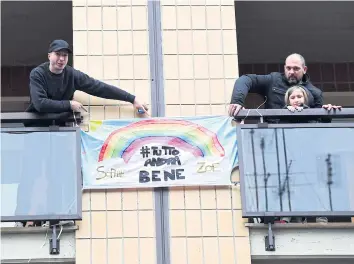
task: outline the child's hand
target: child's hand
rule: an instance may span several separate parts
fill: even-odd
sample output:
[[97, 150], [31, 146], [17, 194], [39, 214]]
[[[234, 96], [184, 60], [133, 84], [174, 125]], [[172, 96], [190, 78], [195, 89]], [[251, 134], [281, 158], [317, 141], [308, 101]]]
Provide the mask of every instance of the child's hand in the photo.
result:
[[297, 109], [296, 110], [300, 112], [303, 110], [303, 107], [299, 106], [295, 108]]
[[291, 106], [287, 106], [287, 109], [292, 112], [295, 112], [295, 107]]

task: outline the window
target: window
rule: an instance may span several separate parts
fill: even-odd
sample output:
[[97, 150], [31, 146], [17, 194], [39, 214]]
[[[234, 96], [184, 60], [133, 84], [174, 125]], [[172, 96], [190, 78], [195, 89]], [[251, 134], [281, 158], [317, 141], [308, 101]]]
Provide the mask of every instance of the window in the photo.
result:
[[[288, 1], [284, 2], [274, 1], [235, 1], [237, 34], [238, 38], [238, 54], [240, 75], [248, 73], [265, 74], [278, 71], [282, 72], [285, 58], [292, 53], [299, 53], [305, 57], [311, 81], [324, 92], [325, 103], [329, 103], [347, 106], [353, 105], [354, 95], [354, 54], [352, 50], [354, 43], [354, 18], [353, 14], [354, 2], [348, 1], [330, 1], [326, 2], [314, 1], [299, 2], [295, 1]], [[257, 107], [263, 100], [259, 100], [255, 102], [250, 102], [249, 106]]]
[[[14, 112], [23, 111], [27, 108], [29, 101], [29, 76], [30, 72], [33, 68], [47, 60], [47, 52], [50, 42], [55, 39], [64, 39], [71, 45], [73, 41], [72, 16], [72, 1], [1, 1], [1, 112]], [[69, 58], [69, 65], [72, 65], [72, 58]]]

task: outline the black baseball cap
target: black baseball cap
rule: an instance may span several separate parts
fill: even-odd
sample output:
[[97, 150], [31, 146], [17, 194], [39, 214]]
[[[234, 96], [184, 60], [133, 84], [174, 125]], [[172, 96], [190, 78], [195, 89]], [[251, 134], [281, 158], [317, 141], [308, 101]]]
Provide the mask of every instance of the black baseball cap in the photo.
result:
[[68, 50], [69, 53], [72, 53], [72, 49], [71, 51], [69, 44], [66, 41], [62, 40], [58, 39], [60, 40], [55, 40], [52, 42], [51, 43], [49, 47], [48, 53], [49, 53], [65, 49]]

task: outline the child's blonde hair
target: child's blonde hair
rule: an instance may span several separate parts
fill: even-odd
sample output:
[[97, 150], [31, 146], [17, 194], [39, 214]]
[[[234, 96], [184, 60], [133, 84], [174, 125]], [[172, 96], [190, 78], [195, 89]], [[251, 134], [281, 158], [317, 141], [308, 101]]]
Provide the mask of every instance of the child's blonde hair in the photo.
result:
[[296, 90], [300, 90], [302, 93], [304, 97], [304, 104], [308, 105], [308, 96], [304, 88], [302, 87], [304, 86], [297, 85], [290, 87], [286, 92], [285, 97], [285, 101], [286, 105], [289, 105], [290, 103], [289, 97], [290, 97], [292, 93]]

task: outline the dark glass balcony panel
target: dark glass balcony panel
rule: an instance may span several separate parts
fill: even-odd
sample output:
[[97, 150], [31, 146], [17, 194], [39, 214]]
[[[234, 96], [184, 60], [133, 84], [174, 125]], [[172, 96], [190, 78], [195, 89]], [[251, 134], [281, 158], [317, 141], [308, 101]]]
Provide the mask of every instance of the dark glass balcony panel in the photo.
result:
[[288, 125], [270, 125], [264, 128], [260, 128], [255, 125], [238, 125], [238, 138], [242, 199], [244, 216], [309, 216], [337, 216], [354, 215], [354, 124], [290, 124]]
[[57, 131], [49, 131], [49, 128], [18, 128], [10, 129], [2, 128], [1, 135], [1, 221], [8, 221], [39, 220], [81, 219], [81, 188], [80, 135], [79, 128], [61, 128]]

